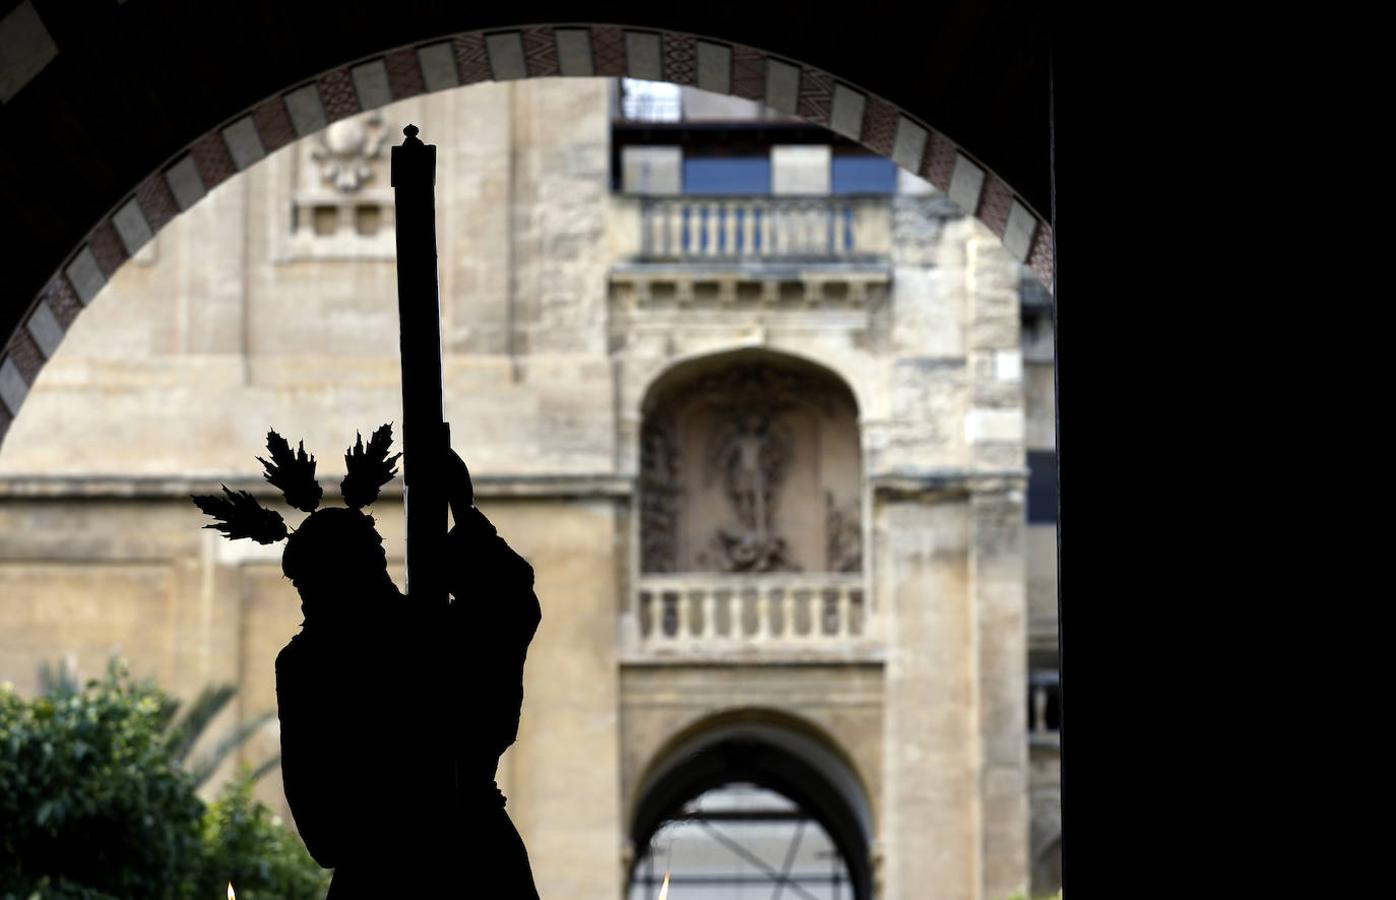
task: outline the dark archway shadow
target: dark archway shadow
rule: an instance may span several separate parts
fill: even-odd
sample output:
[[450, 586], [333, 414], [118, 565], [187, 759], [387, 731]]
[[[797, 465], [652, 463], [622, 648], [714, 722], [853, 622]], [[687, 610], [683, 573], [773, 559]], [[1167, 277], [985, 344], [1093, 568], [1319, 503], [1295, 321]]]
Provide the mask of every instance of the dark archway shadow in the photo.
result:
[[[651, 770], [640, 787], [631, 819], [631, 837], [634, 848], [646, 847], [660, 827], [680, 812], [685, 802], [709, 790], [733, 783], [750, 782], [782, 794], [808, 812], [828, 833], [849, 868], [856, 900], [871, 900], [873, 895], [872, 818], [862, 781], [830, 741], [814, 735], [811, 729], [770, 721], [739, 721], [697, 726], [687, 738], [681, 737]], [[637, 852], [626, 881], [632, 880], [641, 857]]]

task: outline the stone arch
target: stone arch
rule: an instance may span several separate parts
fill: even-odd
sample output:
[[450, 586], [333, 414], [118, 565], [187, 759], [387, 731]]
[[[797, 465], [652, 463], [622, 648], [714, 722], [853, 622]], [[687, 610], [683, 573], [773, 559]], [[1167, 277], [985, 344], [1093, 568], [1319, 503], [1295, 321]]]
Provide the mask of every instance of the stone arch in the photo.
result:
[[806, 809], [829, 833], [851, 870], [857, 899], [870, 899], [874, 877], [872, 851], [876, 834], [866, 783], [853, 762], [834, 737], [810, 721], [780, 710], [747, 708], [726, 711], [701, 718], [673, 735], [649, 762], [625, 813], [632, 847], [643, 847], [665, 816], [698, 793], [744, 777], [783, 794]]
[[767, 359], [806, 368], [819, 372], [840, 383], [848, 392], [855, 409], [860, 414], [865, 407], [863, 386], [853, 374], [844, 370], [836, 361], [813, 358], [807, 354], [775, 345], [762, 344], [758, 346], [743, 346], [714, 350], [706, 350], [669, 359], [648, 377], [640, 393], [639, 413], [643, 416], [670, 387], [691, 377], [693, 373], [705, 367], [729, 363]]
[[[489, 80], [563, 76], [624, 76], [666, 81], [758, 100], [852, 138], [931, 182], [986, 225], [1015, 256], [1051, 284], [1052, 237], [1037, 171], [1031, 203], [982, 159], [930, 125], [924, 113], [858, 85], [858, 70], [876, 78], [877, 63], [863, 63], [804, 31], [792, 42], [779, 36], [801, 8], [734, 9], [671, 14], [638, 4], [624, 11], [627, 22], [653, 23], [646, 27], [614, 24], [617, 10], [577, 24], [531, 24], [565, 19], [531, 9], [513, 9], [502, 21], [478, 22], [479, 11], [401, 13], [401, 21], [385, 22], [366, 7], [356, 23], [352, 3], [339, 3], [330, 17], [307, 6], [291, 21], [271, 2], [247, 5], [244, 24], [223, 23], [226, 31], [268, 23], [285, 26], [291, 37], [256, 35], [290, 56], [273, 61], [232, 57], [230, 73], [246, 79], [208, 101], [219, 123], [195, 138], [164, 121], [166, 132], [107, 164], [99, 155], [86, 161], [105, 168], [93, 196], [81, 196], [83, 209], [106, 207], [74, 247], [65, 241], [81, 211], [54, 213], [22, 184], [5, 210], [18, 225], [33, 224], [35, 253], [19, 252], [12, 299], [0, 305], [0, 442], [36, 377], [74, 319], [124, 262], [159, 230], [218, 184], [277, 149], [350, 115], [419, 94]], [[88, 136], [76, 125], [53, 126], [41, 109], [75, 89], [111, 90], [93, 44], [130, 26], [119, 16], [159, 16], [157, 0], [84, 16], [44, 0], [24, 0], [0, 22], [0, 39], [26, 41], [23, 58], [0, 75], [6, 133], [25, 135], [25, 125], [48, 125], [50, 134]], [[1009, 2], [985, 11], [971, 2], [974, 12], [946, 19], [937, 46], [961, 40], [955, 59], [978, 59], [965, 48], [985, 44], [1010, 74], [1012, 53], [1046, 66], [1042, 46], [1010, 47], [994, 28], [1018, 38], [1031, 34], [1038, 10], [1023, 18]], [[939, 71], [941, 91], [980, 97], [995, 76], [1020, 94], [1029, 77], [953, 71]], [[991, 126], [951, 104], [939, 105], [1005, 160], [1023, 161], [1017, 145], [1006, 139], [993, 146]], [[154, 42], [148, 51], [185, 60], [192, 79], [231, 51], [211, 35], [203, 58]], [[145, 95], [134, 89], [126, 105], [143, 109], [153, 95], [197, 105], [178, 85], [155, 84], [143, 69]], [[10, 154], [37, 170], [57, 166], [41, 146]], [[154, 22], [142, 18], [126, 47], [163, 35]], [[335, 22], [324, 35], [298, 46], [292, 40], [325, 18]], [[90, 41], [62, 57], [62, 44], [80, 34]], [[83, 109], [83, 115], [100, 125], [110, 113]], [[139, 173], [124, 185], [112, 171]], [[203, 16], [179, 5], [176, 16]], [[784, 23], [769, 20], [784, 9]], [[822, 58], [822, 66], [797, 60]], [[732, 23], [754, 17], [747, 27]]]

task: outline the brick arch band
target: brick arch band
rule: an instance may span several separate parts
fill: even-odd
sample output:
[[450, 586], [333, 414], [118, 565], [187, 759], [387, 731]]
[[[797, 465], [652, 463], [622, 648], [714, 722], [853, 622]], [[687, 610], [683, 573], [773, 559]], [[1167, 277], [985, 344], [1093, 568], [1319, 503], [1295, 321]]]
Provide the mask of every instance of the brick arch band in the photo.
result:
[[1052, 229], [1005, 181], [939, 131], [893, 104], [821, 70], [747, 46], [673, 31], [644, 30], [605, 25], [559, 25], [470, 32], [399, 48], [335, 68], [253, 106], [190, 143], [168, 163], [149, 175], [93, 228], [41, 290], [0, 352], [0, 444], [38, 374], [78, 315], [126, 261], [177, 215], [193, 206], [210, 190], [273, 152], [348, 116], [422, 94], [480, 82], [563, 76], [619, 76], [673, 83], [752, 100], [827, 128], [859, 143], [930, 182], [994, 233], [1013, 256], [1031, 267], [1044, 284], [1052, 285]]

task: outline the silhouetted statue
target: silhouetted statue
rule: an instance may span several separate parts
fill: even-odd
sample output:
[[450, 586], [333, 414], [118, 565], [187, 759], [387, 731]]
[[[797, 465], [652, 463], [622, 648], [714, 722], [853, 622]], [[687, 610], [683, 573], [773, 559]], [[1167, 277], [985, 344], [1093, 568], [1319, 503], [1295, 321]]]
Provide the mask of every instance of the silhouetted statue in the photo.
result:
[[[455, 600], [443, 608], [408, 601], [390, 579], [381, 537], [364, 509], [394, 475], [390, 426], [382, 426], [364, 449], [360, 439], [346, 456], [349, 472], [340, 488], [349, 507], [317, 509], [321, 491], [314, 479], [314, 459], [270, 432], [266, 479], [281, 488], [292, 506], [312, 513], [287, 539], [282, 569], [300, 593], [305, 622], [276, 659], [284, 789], [298, 829], [315, 861], [335, 871], [330, 900], [397, 897], [537, 898], [526, 851], [504, 808], [506, 800], [493, 781], [499, 757], [518, 735], [525, 654], [541, 618], [530, 569], [475, 507], [466, 464], [451, 450], [446, 494], [455, 524], [447, 537], [446, 582]], [[269, 544], [288, 536], [279, 513], [262, 508], [250, 494], [223, 489], [227, 498], [195, 497], [228, 538], [245, 537]]]

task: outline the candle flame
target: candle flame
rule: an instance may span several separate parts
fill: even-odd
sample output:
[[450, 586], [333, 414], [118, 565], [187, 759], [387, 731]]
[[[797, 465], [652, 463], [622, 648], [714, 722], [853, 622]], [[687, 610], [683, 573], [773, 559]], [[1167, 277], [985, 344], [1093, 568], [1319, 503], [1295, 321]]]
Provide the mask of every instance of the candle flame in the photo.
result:
[[236, 900], [236, 895], [233, 887], [230, 880], [227, 889], [227, 900]]
[[666, 871], [660, 892], [659, 893], [657, 900], [667, 900], [669, 888], [670, 874]]

